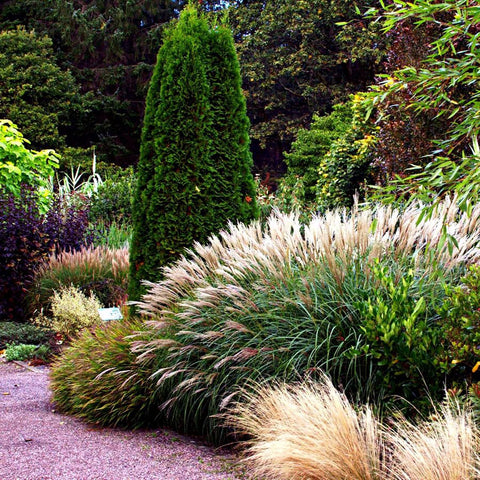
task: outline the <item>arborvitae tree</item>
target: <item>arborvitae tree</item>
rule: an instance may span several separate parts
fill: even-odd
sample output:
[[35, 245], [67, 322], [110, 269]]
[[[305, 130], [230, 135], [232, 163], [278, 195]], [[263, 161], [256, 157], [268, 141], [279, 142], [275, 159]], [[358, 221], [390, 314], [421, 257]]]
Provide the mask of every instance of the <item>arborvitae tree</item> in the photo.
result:
[[133, 205], [133, 218], [134, 230], [131, 248], [131, 266], [130, 299], [138, 299], [143, 291], [141, 280], [155, 281], [161, 277], [160, 268], [175, 260], [195, 241], [205, 242], [211, 234], [225, 226], [228, 220], [246, 222], [256, 216], [255, 187], [250, 169], [252, 165], [248, 133], [249, 123], [242, 93], [240, 72], [232, 35], [228, 28], [221, 26], [211, 27], [205, 18], [191, 5], [182, 12], [179, 20], [167, 31], [164, 43], [160, 50], [148, 93], [138, 169], [138, 183]]

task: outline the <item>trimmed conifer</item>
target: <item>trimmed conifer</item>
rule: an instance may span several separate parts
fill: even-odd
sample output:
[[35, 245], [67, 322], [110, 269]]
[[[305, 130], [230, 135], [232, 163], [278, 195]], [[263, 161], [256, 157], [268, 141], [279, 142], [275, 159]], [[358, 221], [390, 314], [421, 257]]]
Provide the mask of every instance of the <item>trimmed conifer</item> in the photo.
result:
[[194, 241], [205, 242], [209, 236], [224, 227], [229, 220], [247, 222], [256, 216], [255, 185], [251, 172], [252, 162], [248, 137], [249, 122], [241, 86], [240, 70], [231, 31], [223, 26], [211, 26], [192, 4], [184, 9], [179, 19], [166, 33], [164, 44], [160, 49], [148, 92], [142, 135], [137, 188], [133, 203], [133, 234], [131, 250], [130, 300], [139, 299], [143, 291], [141, 280], [157, 281], [161, 276], [161, 268], [179, 257]]

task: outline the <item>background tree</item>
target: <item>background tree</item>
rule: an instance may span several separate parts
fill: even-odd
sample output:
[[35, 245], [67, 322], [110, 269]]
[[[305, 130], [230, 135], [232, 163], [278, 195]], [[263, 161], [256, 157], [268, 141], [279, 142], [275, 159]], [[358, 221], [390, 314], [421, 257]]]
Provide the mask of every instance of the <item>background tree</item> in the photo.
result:
[[147, 99], [138, 172], [138, 183], [133, 206], [133, 220], [134, 230], [131, 247], [130, 297], [137, 300], [142, 292], [141, 280], [158, 280], [161, 275], [160, 268], [178, 257], [195, 241], [205, 242], [212, 233], [216, 232], [230, 220], [248, 221], [256, 215], [254, 183], [250, 170], [252, 162], [249, 150], [248, 123], [244, 98], [242, 94], [239, 66], [230, 30], [222, 26], [211, 27], [192, 5], [182, 12], [179, 20], [166, 34], [165, 41], [159, 52]]
[[79, 103], [79, 89], [69, 71], [63, 71], [56, 63], [50, 37], [40, 36], [33, 32], [27, 32], [24, 28], [20, 27], [15, 30], [0, 32], [0, 118], [7, 118], [18, 125], [34, 149], [49, 148], [59, 148], [65, 145], [65, 137]]
[[11, 29], [20, 24], [40, 34], [46, 34], [52, 39], [58, 63], [63, 69], [69, 69], [80, 86], [84, 97], [81, 111], [72, 120], [67, 134], [67, 144], [74, 147], [86, 147], [96, 145], [99, 158], [122, 165], [130, 165], [137, 162], [141, 126], [147, 89], [159, 46], [164, 25], [176, 15], [185, 2], [172, 0], [143, 0], [133, 2], [129, 0], [11, 0], [4, 3], [0, 12], [0, 29]]
[[[248, 111], [251, 120], [257, 166], [266, 170], [282, 170], [282, 153], [288, 149], [298, 129], [308, 127], [314, 113], [322, 115], [330, 112], [333, 104], [348, 100], [349, 94], [363, 90], [372, 82], [384, 54], [383, 41], [377, 25], [363, 18], [355, 2], [344, 0], [333, 2], [326, 0], [301, 0], [294, 2], [287, 0], [244, 0], [230, 3], [229, 17], [234, 25], [247, 98]], [[377, 1], [371, 0], [358, 5], [363, 7], [377, 5]]]
[[[421, 38], [425, 47], [419, 50], [407, 50], [412, 54], [400, 56], [395, 69], [374, 89], [369, 99], [371, 110], [376, 109], [380, 132], [387, 132], [386, 141], [381, 137], [379, 161], [388, 175], [400, 177], [389, 187], [394, 199], [398, 194], [409, 196], [413, 193], [422, 196], [424, 200], [437, 199], [448, 193], [458, 193], [461, 207], [466, 208], [478, 199], [479, 183], [478, 160], [480, 156], [478, 137], [480, 130], [480, 100], [478, 58], [478, 39], [480, 32], [480, 10], [476, 2], [470, 0], [448, 1], [439, 3], [428, 0], [417, 0], [411, 3], [400, 1], [386, 7], [382, 13], [385, 32], [396, 32], [396, 38]], [[415, 155], [403, 148], [404, 142], [427, 143], [417, 151], [423, 155]], [[393, 136], [388, 132], [402, 134], [410, 124], [414, 126], [403, 142], [387, 141]], [[417, 166], [417, 173], [410, 175], [404, 169], [406, 161]], [[402, 124], [397, 119], [411, 117]], [[378, 16], [379, 12], [375, 10], [372, 14]]]

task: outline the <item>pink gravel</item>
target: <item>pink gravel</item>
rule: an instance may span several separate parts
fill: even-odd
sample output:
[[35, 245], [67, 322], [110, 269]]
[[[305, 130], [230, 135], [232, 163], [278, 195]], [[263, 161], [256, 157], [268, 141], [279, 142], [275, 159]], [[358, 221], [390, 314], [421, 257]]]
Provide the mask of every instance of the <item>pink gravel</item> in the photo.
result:
[[36, 369], [32, 371], [17, 365], [0, 362], [0, 480], [228, 480], [244, 478], [239, 470], [230, 468], [236, 458], [225, 452], [219, 452], [197, 441], [163, 429], [144, 431], [128, 431], [92, 427], [74, 418], [56, 413], [50, 401], [48, 386], [48, 370]]

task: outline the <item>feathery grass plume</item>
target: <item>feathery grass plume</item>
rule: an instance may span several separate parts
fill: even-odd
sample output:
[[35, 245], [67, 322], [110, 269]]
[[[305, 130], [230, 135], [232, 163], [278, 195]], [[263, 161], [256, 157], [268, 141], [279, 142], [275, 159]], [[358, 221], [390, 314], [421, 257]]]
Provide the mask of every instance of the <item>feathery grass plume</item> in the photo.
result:
[[471, 480], [478, 479], [480, 474], [478, 453], [480, 446], [480, 440], [478, 427], [472, 417], [472, 412], [462, 407], [452, 401], [445, 403], [437, 410], [430, 420], [415, 426], [405, 420], [400, 421], [395, 429], [388, 434], [387, 441], [391, 444], [393, 452], [393, 464], [390, 469], [390, 479], [395, 480]]
[[33, 285], [27, 297], [30, 313], [39, 312], [43, 309], [46, 314], [50, 312], [51, 301], [54, 291], [72, 285], [78, 288], [86, 294], [94, 293], [104, 306], [118, 305], [125, 302], [128, 283], [129, 259], [128, 248], [112, 249], [104, 246], [83, 248], [78, 251], [69, 252], [65, 251], [57, 255], [52, 255], [46, 263], [42, 265], [36, 273]]
[[380, 425], [368, 407], [358, 411], [354, 409], [345, 396], [338, 391], [326, 377], [322, 377], [322, 382], [297, 385], [258, 386], [246, 392], [242, 399], [231, 408], [226, 416], [226, 421], [239, 433], [249, 438], [245, 442], [248, 463], [251, 465], [254, 474], [260, 478], [280, 480], [299, 480], [303, 479], [320, 480], [386, 480], [385, 458]]
[[[174, 334], [178, 345], [166, 347], [168, 361], [155, 375], [159, 389], [167, 379], [176, 385], [171, 394], [161, 400], [168, 407], [173, 428], [206, 434], [211, 441], [223, 442], [225, 433], [214, 416], [235, 397], [246, 382], [276, 380], [294, 381], [324, 370], [348, 392], [359, 392], [359, 399], [380, 401], [383, 395], [408, 394], [415, 399], [424, 395], [425, 384], [432, 387], [443, 382], [435, 368], [435, 353], [438, 343], [432, 335], [437, 316], [434, 305], [442, 299], [444, 281], [452, 281], [464, 263], [480, 259], [477, 243], [480, 224], [471, 220], [479, 217], [480, 206], [476, 206], [470, 218], [456, 210], [453, 201], [447, 200], [428, 218], [421, 220], [422, 205], [411, 205], [402, 211], [389, 206], [378, 205], [368, 209], [336, 210], [314, 218], [308, 225], [302, 225], [296, 214], [273, 213], [263, 229], [259, 222], [248, 225], [230, 225], [229, 229], [210, 239], [210, 245], [195, 245], [191, 252], [173, 265], [164, 269], [164, 281], [148, 284], [148, 291], [136, 305], [148, 317], [147, 326], [153, 339]], [[407, 302], [391, 312], [407, 312], [411, 337], [404, 353], [405, 362], [396, 361], [398, 345], [382, 332], [375, 336], [375, 318], [369, 328], [369, 334], [382, 339], [378, 351], [369, 351], [362, 324], [365, 311], [371, 308], [381, 313], [389, 330], [396, 321], [389, 312], [389, 302]], [[140, 340], [132, 345], [140, 359], [162, 348], [154, 342]], [[391, 382], [383, 382], [390, 361], [399, 371]], [[442, 234], [445, 228], [459, 243], [450, 250]], [[395, 283], [402, 282], [403, 296], [394, 295]], [[401, 371], [402, 365], [407, 365], [409, 370]], [[413, 310], [418, 303], [423, 309]]]
[[158, 424], [161, 420], [162, 414], [158, 408], [154, 385], [150, 377], [152, 371], [157, 367], [154, 355], [141, 363], [136, 362], [135, 356], [131, 352], [131, 336], [135, 331], [138, 336], [144, 327], [142, 321], [138, 319], [120, 321], [112, 321], [99, 326], [93, 330], [85, 330], [62, 353], [54, 362], [51, 369], [51, 387], [56, 408], [60, 411], [75, 415], [89, 422], [102, 425], [136, 428]]

